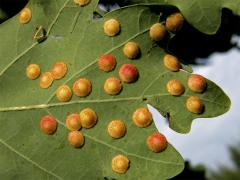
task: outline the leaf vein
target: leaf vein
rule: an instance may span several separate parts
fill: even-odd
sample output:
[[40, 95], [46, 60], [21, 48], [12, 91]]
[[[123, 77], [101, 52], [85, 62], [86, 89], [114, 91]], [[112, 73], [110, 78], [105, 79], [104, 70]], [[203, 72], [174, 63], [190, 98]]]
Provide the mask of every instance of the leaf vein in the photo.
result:
[[50, 171], [49, 171], [43, 167], [41, 166], [37, 163], [32, 160], [19, 152], [5, 142], [1, 139], [0, 138], [0, 143], [1, 143], [10, 150], [25, 160], [29, 162], [38, 168], [52, 176], [58, 179], [61, 179], [62, 180], [62, 178], [54, 173]]

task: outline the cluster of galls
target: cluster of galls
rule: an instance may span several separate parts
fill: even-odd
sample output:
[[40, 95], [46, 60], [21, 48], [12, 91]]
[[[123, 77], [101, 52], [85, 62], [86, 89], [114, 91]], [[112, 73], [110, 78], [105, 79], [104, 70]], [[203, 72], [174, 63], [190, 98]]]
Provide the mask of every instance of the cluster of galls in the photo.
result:
[[[66, 121], [66, 126], [69, 131], [68, 138], [67, 137], [69, 144], [76, 148], [81, 148], [84, 144], [85, 140], [84, 135], [80, 130], [82, 127], [88, 129], [93, 127], [97, 124], [98, 117], [95, 111], [90, 108], [85, 108], [79, 113], [72, 113], [67, 116]], [[122, 89], [121, 81], [128, 83], [133, 83], [139, 78], [139, 72], [136, 66], [132, 64], [122, 64], [119, 70], [119, 78], [113, 76], [106, 79], [103, 86], [105, 92], [110, 95], [116, 95], [120, 93]], [[162, 41], [166, 36], [168, 30], [174, 33], [181, 29], [184, 21], [183, 16], [179, 13], [175, 13], [168, 17], [165, 24], [161, 23], [157, 23], [151, 26], [149, 33], [150, 38], [154, 41]], [[92, 85], [90, 80], [85, 78], [80, 78], [74, 82], [72, 89], [67, 85], [62, 85], [57, 88], [56, 95], [57, 99], [62, 102], [66, 102], [70, 100], [72, 96], [72, 91], [76, 96], [83, 97], [88, 96], [92, 90]], [[66, 64], [62, 61], [54, 64], [51, 71], [44, 73], [40, 78], [40, 88], [46, 88], [50, 87], [54, 80], [62, 79], [66, 74], [68, 69]], [[165, 136], [158, 132], [153, 132], [146, 140], [146, 146], [152, 151], [158, 153], [164, 151], [167, 147], [167, 140]], [[152, 115], [147, 108], [142, 107], [135, 110], [132, 115], [132, 120], [135, 125], [140, 128], [147, 128], [152, 122]], [[114, 139], [118, 139], [124, 137], [127, 132], [127, 128], [123, 120], [115, 119], [110, 122], [107, 127], [107, 131], [110, 137]], [[127, 156], [119, 154], [112, 159], [112, 171], [119, 173], [126, 173], [130, 166], [130, 162]], [[106, 54], [99, 57], [98, 63], [99, 69], [105, 72], [109, 72], [115, 69], [117, 62], [115, 57], [110, 54]], [[203, 92], [206, 87], [206, 81], [201, 75], [191, 75], [188, 80], [188, 86], [192, 91], [200, 93]], [[49, 114], [41, 118], [40, 127], [45, 134], [53, 134], [57, 128], [57, 122], [55, 118]], [[123, 54], [129, 59], [135, 59], [139, 57], [140, 53], [140, 48], [137, 42], [130, 41], [125, 44], [123, 48]], [[121, 31], [120, 23], [115, 19], [109, 19], [104, 24], [103, 28], [106, 35], [112, 37], [116, 36]], [[201, 113], [203, 109], [203, 104], [197, 96], [192, 96], [187, 99], [186, 106], [189, 111], [195, 113]], [[163, 60], [165, 66], [168, 70], [176, 72], [182, 67], [175, 55], [166, 54]], [[179, 81], [174, 79], [169, 81], [167, 84], [167, 91], [174, 96], [180, 96], [184, 91], [184, 87]], [[35, 64], [31, 64], [26, 69], [26, 74], [29, 79], [34, 79], [38, 78], [41, 72], [39, 65]], [[32, 16], [30, 8], [24, 8], [20, 14], [19, 21], [24, 24], [29, 22]], [[77, 5], [84, 6], [88, 4], [91, 0], [73, 0]]]
[[[188, 87], [192, 92], [197, 93], [203, 93], [205, 90], [207, 86], [207, 82], [205, 78], [203, 76], [195, 74], [191, 74], [188, 79], [187, 83]], [[197, 96], [190, 96], [186, 101], [186, 107], [190, 112], [195, 114], [199, 114], [203, 113], [204, 107], [204, 105], [200, 98]], [[169, 80], [166, 85], [166, 88], [170, 95], [175, 96], [179, 96], [183, 94], [185, 90], [185, 88], [183, 84], [178, 80], [176, 79], [171, 79], [173, 80]], [[174, 56], [167, 54], [164, 58], [164, 64], [166, 68], [172, 71], [178, 71], [180, 68], [180, 64], [177, 58]]]
[[[167, 141], [166, 137], [162, 134], [158, 132], [153, 132], [155, 133], [150, 134], [146, 140], [146, 144], [148, 148], [154, 152], [158, 153], [164, 151], [167, 147]], [[149, 126], [152, 122], [152, 115], [150, 111], [146, 108], [142, 107], [135, 110], [132, 115], [132, 121], [137, 127], [141, 128], [145, 128]], [[111, 137], [116, 139], [121, 138], [126, 134], [126, 127], [123, 121], [121, 120], [114, 120], [109, 123], [108, 128], [108, 132]], [[129, 168], [130, 164], [130, 162], [127, 156], [120, 154], [119, 154], [112, 159], [112, 169], [114, 172], [121, 173], [126, 173]]]
[[[79, 114], [77, 113], [73, 113], [69, 114], [66, 118], [66, 126], [69, 131], [68, 138], [68, 140], [69, 144], [76, 148], [79, 148], [83, 146], [84, 142], [84, 136], [82, 132], [80, 132], [81, 127], [88, 129], [94, 127], [97, 122], [98, 117], [96, 113], [93, 109], [89, 108], [84, 108], [86, 109], [81, 110]], [[41, 129], [44, 133], [49, 135], [54, 134], [57, 128], [57, 123], [56, 118], [51, 115], [46, 115], [41, 118], [40, 123], [40, 127]]]
[[[69, 114], [66, 118], [66, 127], [69, 131], [67, 139], [70, 145], [76, 148], [80, 148], [84, 145], [85, 141], [84, 134], [80, 131], [82, 127], [88, 129], [95, 126], [98, 120], [98, 116], [94, 110], [90, 108], [86, 108], [77, 113], [73, 113]], [[158, 153], [164, 151], [167, 147], [167, 142], [166, 137], [162, 134], [158, 132], [153, 132], [155, 133], [150, 134], [146, 140], [146, 144], [148, 148], [154, 152]], [[152, 114], [148, 109], [144, 107], [140, 107], [133, 112], [132, 117], [132, 121], [137, 127], [141, 128], [145, 128], [149, 126], [152, 122]], [[126, 135], [127, 131], [127, 127], [123, 120], [120, 119], [110, 120], [106, 129], [108, 134], [111, 138], [116, 139], [122, 138]], [[112, 158], [112, 171], [119, 173], [126, 173], [130, 166], [130, 162], [127, 156], [120, 154]], [[51, 135], [55, 133], [57, 128], [57, 122], [55, 117], [51, 115], [46, 115], [41, 118], [40, 123], [40, 127], [43, 133], [48, 134], [46, 135]]]
[[[62, 61], [55, 63], [52, 68], [51, 71], [44, 72], [41, 76], [39, 82], [39, 86], [44, 89], [45, 89], [51, 86], [54, 80], [58, 80], [63, 78], [66, 74], [68, 70], [67, 65]], [[40, 76], [41, 72], [41, 69], [39, 65], [37, 64], [31, 64], [29, 65], [28, 65], [25, 72], [27, 77], [32, 80], [36, 79]]]
[[[164, 39], [167, 33], [167, 30], [173, 33], [175, 33], [181, 29], [183, 25], [184, 21], [184, 19], [181, 13], [175, 13], [167, 17], [166, 22], [165, 24], [161, 23], [157, 23], [153, 25], [150, 29], [150, 36], [152, 40], [156, 41], [160, 41]], [[207, 84], [206, 79], [200, 75], [192, 74], [188, 79], [187, 83], [189, 88], [192, 92], [198, 93], [202, 93], [206, 88]], [[202, 113], [204, 109], [204, 105], [199, 97], [195, 96], [190, 96], [186, 101], [186, 106], [189, 111], [193, 113], [198, 114]], [[174, 96], [179, 96], [183, 94], [185, 90], [184, 86], [183, 85], [180, 81], [176, 79], [173, 79], [168, 81], [166, 88], [169, 93], [170, 94]], [[180, 70], [181, 66], [180, 62], [179, 62], [178, 58], [170, 54], [166, 54], [163, 59], [163, 63], [166, 68], [171, 71], [176, 72]]]

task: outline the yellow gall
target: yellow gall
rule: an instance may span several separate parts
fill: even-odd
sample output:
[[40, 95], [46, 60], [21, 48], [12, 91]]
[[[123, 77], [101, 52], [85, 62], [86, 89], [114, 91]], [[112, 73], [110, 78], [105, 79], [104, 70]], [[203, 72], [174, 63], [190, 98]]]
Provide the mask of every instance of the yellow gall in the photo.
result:
[[126, 156], [122, 155], [119, 155], [115, 156], [112, 160], [112, 169], [114, 172], [122, 174], [126, 173], [129, 168], [130, 161], [129, 160]]
[[123, 121], [121, 120], [115, 120], [111, 121], [108, 125], [108, 133], [111, 137], [116, 139], [119, 138], [123, 137], [126, 133], [126, 127]]
[[195, 96], [192, 96], [188, 98], [186, 102], [186, 106], [188, 110], [189, 111], [193, 113], [198, 114], [202, 113], [204, 108], [204, 104], [202, 102], [199, 97]]
[[104, 27], [104, 31], [106, 35], [111, 37], [117, 35], [120, 31], [120, 26], [119, 22], [115, 19], [110, 19], [106, 21], [105, 20]]
[[152, 25], [149, 32], [150, 38], [155, 41], [160, 41], [164, 39], [167, 33], [166, 27], [162, 24], [160, 23], [156, 23]]
[[152, 115], [150, 111], [146, 108], [142, 108], [144, 107], [140, 108], [139, 108], [135, 110], [132, 116], [132, 119], [135, 125], [139, 127], [143, 127], [142, 128], [146, 127], [150, 125], [152, 121]]
[[114, 95], [118, 94], [121, 91], [122, 87], [121, 81], [117, 78], [113, 77], [109, 77], [108, 80], [107, 78], [104, 84], [104, 90], [107, 94]]
[[107, 72], [111, 71], [115, 68], [117, 61], [116, 63], [116, 59], [113, 55], [109, 54], [104, 54], [106, 55], [103, 55], [99, 58], [98, 63], [99, 69], [101, 69], [103, 71]]
[[169, 54], [166, 54], [163, 59], [164, 65], [165, 67], [171, 71], [179, 71], [179, 70], [181, 67], [181, 65], [177, 57], [174, 56]]
[[67, 64], [66, 64], [63, 62], [58, 62], [54, 64], [52, 68], [52, 72], [51, 70], [54, 79], [60, 79], [64, 77], [67, 72], [68, 68], [67, 69]]
[[67, 129], [71, 131], [75, 131], [81, 129], [80, 117], [79, 114], [75, 113], [71, 113], [73, 114], [69, 114], [66, 119], [66, 125]]
[[58, 100], [62, 102], [66, 102], [70, 100], [72, 96], [72, 92], [69, 86], [65, 85], [60, 85], [62, 86], [59, 86], [56, 92], [56, 96]]
[[53, 80], [54, 80], [51, 72], [45, 72], [40, 78], [39, 83], [40, 87], [45, 89], [51, 86], [53, 82]]
[[31, 64], [29, 65], [28, 65], [25, 72], [27, 77], [30, 79], [33, 79], [31, 80], [38, 78], [41, 72], [40, 66], [36, 64]]
[[123, 48], [123, 51], [124, 55], [130, 59], [134, 59], [138, 57], [140, 53], [140, 49], [139, 45], [135, 42], [129, 42], [125, 44]]
[[166, 22], [166, 28], [170, 31], [174, 33], [180, 30], [182, 27], [184, 23], [184, 19], [181, 13], [175, 13], [167, 17]]
[[80, 97], [84, 97], [89, 95], [92, 89], [92, 85], [90, 81], [91, 80], [89, 80], [85, 78], [81, 78], [76, 81], [75, 82], [73, 86], [73, 91], [75, 95]]
[[84, 135], [79, 131], [71, 131], [70, 133], [69, 131], [68, 137], [68, 141], [70, 145], [76, 148], [79, 148], [83, 146], [85, 139], [84, 140]]
[[29, 8], [25, 8], [21, 10], [20, 13], [19, 17], [19, 21], [21, 24], [25, 24], [29, 22], [31, 20], [32, 14], [30, 9]]
[[57, 127], [57, 123], [56, 119], [53, 116], [49, 115], [45, 115], [47, 116], [43, 116], [40, 121], [40, 128], [42, 131], [44, 133], [49, 135], [54, 133], [56, 131]]
[[197, 74], [193, 74], [189, 76], [188, 81], [188, 85], [189, 89], [193, 91], [194, 92], [200, 93], [204, 91], [206, 88], [207, 84], [206, 79], [202, 76]]
[[153, 151], [154, 152], [158, 153], [164, 151], [167, 147], [167, 143], [168, 145], [166, 137], [162, 134], [158, 132], [155, 132], [153, 133], [148, 137], [146, 142], [149, 149]]
[[80, 113], [80, 122], [82, 126], [82, 127], [87, 128], [92, 128], [97, 122], [97, 115], [94, 110], [93, 110], [90, 108], [87, 108], [83, 109]]
[[80, 6], [87, 6], [85, 5], [89, 4], [90, 0], [74, 0], [74, 3]]
[[166, 88], [167, 86], [167, 90], [169, 93], [170, 94], [174, 96], [178, 96], [182, 94], [183, 93], [185, 89], [183, 85], [177, 80], [173, 79], [175, 80], [172, 80], [168, 81]]

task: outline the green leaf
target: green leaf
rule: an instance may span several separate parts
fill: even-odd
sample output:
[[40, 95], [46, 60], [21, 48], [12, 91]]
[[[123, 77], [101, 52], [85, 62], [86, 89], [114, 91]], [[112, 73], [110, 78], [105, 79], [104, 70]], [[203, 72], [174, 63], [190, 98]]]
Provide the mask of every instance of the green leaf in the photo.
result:
[[122, 0], [118, 2], [122, 5], [138, 4], [153, 5], [169, 5], [177, 7], [181, 12], [187, 21], [193, 26], [200, 31], [207, 34], [215, 34], [219, 28], [221, 23], [221, 18], [222, 12], [221, 12], [223, 8], [227, 8], [233, 11], [234, 14], [240, 15], [240, 1], [238, 0], [210, 0], [212, 1], [206, 0], [126, 0], [122, 1]]
[[[189, 75], [189, 67], [182, 63], [183, 70], [177, 73], [169, 72], [163, 65], [162, 59], [165, 54], [164, 50], [151, 41], [148, 34], [149, 27], [159, 20], [159, 15], [146, 6], [134, 6], [120, 9], [107, 14], [101, 19], [92, 19], [98, 0], [92, 0], [90, 4], [84, 7], [77, 6], [70, 0], [66, 1], [33, 0], [27, 5], [32, 11], [32, 18], [29, 24], [22, 25], [18, 23], [18, 15], [3, 23], [0, 27], [1, 42], [0, 47], [0, 151], [0, 176], [4, 179], [98, 179], [108, 178], [127, 179], [167, 179], [176, 175], [183, 169], [184, 164], [181, 155], [169, 144], [166, 150], [161, 153], [153, 153], [146, 147], [146, 137], [156, 130], [154, 124], [144, 129], [136, 127], [132, 122], [131, 117], [135, 109], [139, 107], [145, 107], [148, 103], [159, 109], [163, 115], [171, 114], [170, 126], [175, 130], [184, 133], [190, 130], [191, 123], [194, 118], [217, 116], [227, 111], [230, 105], [229, 99], [219, 87], [209, 80], [207, 91], [198, 95], [203, 99], [206, 109], [202, 115], [193, 115], [187, 111], [184, 104], [187, 97], [194, 94], [187, 89], [186, 80]], [[69, 146], [67, 140], [67, 130], [65, 126], [65, 120], [67, 115], [72, 112], [77, 112], [87, 107], [94, 109], [98, 116], [98, 122], [94, 128], [81, 130], [85, 137], [85, 145], [80, 149], [75, 149]], [[69, 70], [67, 74], [63, 79], [55, 81], [49, 89], [40, 89], [38, 80], [28, 80], [25, 74], [25, 69], [28, 64], [35, 63], [40, 65], [42, 72], [49, 71], [54, 63], [61, 60], [68, 64]], [[108, 76], [118, 76], [118, 68], [125, 63], [131, 63], [136, 65], [140, 73], [137, 83], [123, 84], [123, 91], [117, 96], [109, 96], [103, 92], [103, 83]], [[74, 81], [80, 77], [85, 77], [91, 80], [93, 87], [92, 92], [87, 98], [72, 97], [71, 101], [64, 103], [58, 102], [55, 96], [55, 91], [59, 85], [68, 84], [71, 88]], [[107, 125], [113, 119], [122, 119], [127, 125], [127, 134], [123, 138], [116, 140], [111, 139], [107, 133]], [[39, 128], [40, 118], [47, 114], [51, 114], [57, 118], [58, 124], [57, 132], [51, 136], [44, 135]], [[97, 65], [98, 56], [107, 53], [111, 53], [117, 57], [117, 66], [115, 71], [108, 73], [101, 72]], [[123, 154], [129, 157], [130, 167], [126, 174], [115, 174], [111, 168], [111, 159], [118, 154]], [[122, 45], [131, 40], [138, 42], [141, 48], [141, 57], [137, 60], [130, 61], [122, 54]], [[116, 18], [121, 24], [121, 32], [118, 36], [111, 38], [103, 34], [103, 22], [110, 18]], [[186, 91], [181, 97], [173, 97], [168, 94], [165, 87], [167, 80], [178, 79], [185, 85]], [[39, 44], [33, 39], [36, 29], [39, 25], [45, 28], [47, 33], [47, 39]]]

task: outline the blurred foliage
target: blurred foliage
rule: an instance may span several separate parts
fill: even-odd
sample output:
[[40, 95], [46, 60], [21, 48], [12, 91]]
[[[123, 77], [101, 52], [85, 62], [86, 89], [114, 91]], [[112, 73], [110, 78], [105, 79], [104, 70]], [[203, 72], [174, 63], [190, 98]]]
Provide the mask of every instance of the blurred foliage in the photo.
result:
[[183, 171], [178, 175], [173, 178], [169, 179], [172, 180], [206, 180], [205, 176], [206, 172], [205, 167], [201, 165], [200, 165], [193, 167], [187, 160], [185, 163], [185, 167]]
[[230, 150], [232, 161], [235, 167], [234, 168], [230, 168], [225, 166], [221, 166], [217, 172], [214, 172], [211, 174], [209, 179], [212, 180], [239, 180], [240, 178], [240, 145], [237, 146], [239, 147], [231, 147]]

